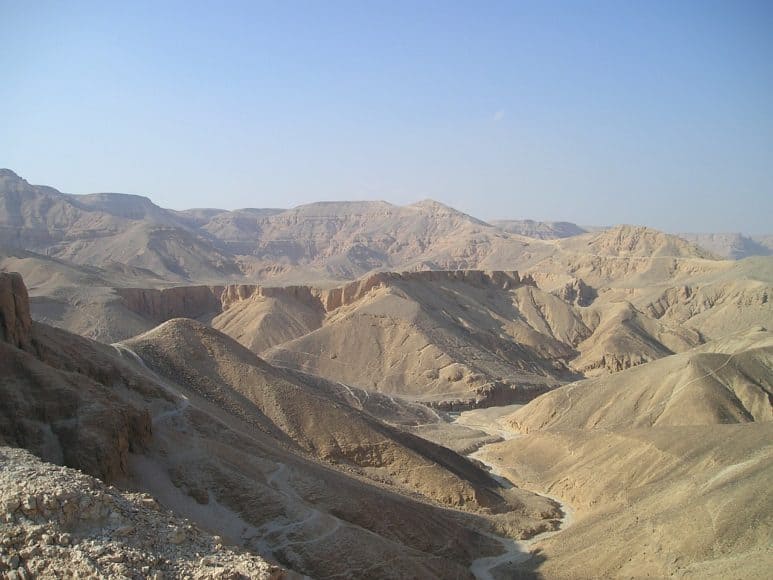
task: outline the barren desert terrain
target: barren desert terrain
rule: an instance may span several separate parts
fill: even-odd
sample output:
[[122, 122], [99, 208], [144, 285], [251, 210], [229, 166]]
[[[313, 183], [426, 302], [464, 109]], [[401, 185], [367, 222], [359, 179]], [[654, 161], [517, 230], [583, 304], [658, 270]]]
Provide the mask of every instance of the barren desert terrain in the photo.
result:
[[641, 225], [584, 228], [571, 223], [505, 219], [488, 223], [433, 201], [398, 206], [382, 202], [318, 202], [290, 209], [168, 211], [141, 196], [117, 194], [72, 195], [29, 183], [8, 169], [0, 172], [0, 511], [0, 572], [6, 578], [62, 577], [237, 578], [427, 578], [768, 577], [773, 565], [773, 333], [773, 263], [761, 240], [671, 235]]

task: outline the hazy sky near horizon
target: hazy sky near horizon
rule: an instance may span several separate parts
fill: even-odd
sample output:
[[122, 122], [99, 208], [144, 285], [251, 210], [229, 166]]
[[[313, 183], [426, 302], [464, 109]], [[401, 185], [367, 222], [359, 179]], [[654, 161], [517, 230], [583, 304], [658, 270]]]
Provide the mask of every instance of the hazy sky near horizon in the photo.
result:
[[320, 200], [382, 199], [402, 205], [430, 197], [484, 219], [515, 218], [567, 220], [585, 224], [638, 223], [673, 231], [773, 231], [773, 1], [663, 1], [467, 2], [437, 1], [109, 2], [0, 0], [3, 39], [0, 45], [0, 163], [31, 181], [74, 193], [107, 191], [144, 194], [163, 207], [287, 207]]

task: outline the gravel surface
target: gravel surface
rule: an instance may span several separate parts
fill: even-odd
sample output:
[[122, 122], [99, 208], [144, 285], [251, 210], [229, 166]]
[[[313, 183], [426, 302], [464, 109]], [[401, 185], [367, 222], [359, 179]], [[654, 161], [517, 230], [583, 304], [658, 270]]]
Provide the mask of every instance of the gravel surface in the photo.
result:
[[162, 509], [150, 495], [138, 493], [124, 493], [76, 470], [43, 462], [23, 449], [0, 447], [0, 577], [9, 580], [32, 578], [147, 578], [156, 580], [176, 578], [217, 579], [255, 578], [276, 579], [288, 577], [285, 572], [256, 555], [247, 553], [222, 545], [220, 539], [199, 529], [186, 520]]

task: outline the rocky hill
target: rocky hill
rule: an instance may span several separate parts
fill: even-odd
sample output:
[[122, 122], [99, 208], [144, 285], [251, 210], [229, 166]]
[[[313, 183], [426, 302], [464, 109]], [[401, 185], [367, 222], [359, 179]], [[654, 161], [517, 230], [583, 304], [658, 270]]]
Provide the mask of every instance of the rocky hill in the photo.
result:
[[198, 395], [289, 445], [326, 461], [361, 468], [372, 477], [425, 495], [439, 502], [455, 506], [484, 507], [498, 511], [506, 509], [505, 501], [492, 491], [492, 483], [484, 472], [455, 454], [410, 436], [341, 401], [340, 388], [334, 389], [332, 398], [330, 387], [312, 377], [285, 372], [268, 364], [224, 335], [199, 323], [185, 319], [175, 319], [122, 344], [141, 357], [151, 369], [172, 382], [182, 380]]
[[667, 425], [674, 426], [773, 421], [773, 333], [760, 329], [754, 329], [702, 345], [691, 350], [609, 376], [578, 382], [544, 395], [513, 415], [509, 424], [518, 431], [584, 429], [613, 429]]
[[773, 516], [773, 503], [767, 482], [773, 477], [773, 421], [744, 423], [612, 429], [608, 428], [537, 431], [489, 447], [484, 457], [502, 467], [501, 474], [536, 489], [545, 490], [574, 508], [575, 520], [566, 531], [533, 545], [536, 556], [525, 567], [524, 574], [533, 573], [547, 578], [578, 577], [665, 577], [704, 578], [725, 577], [766, 578], [773, 561], [769, 542]]
[[[538, 574], [543, 577], [725, 577], [764, 578], [773, 561], [768, 535], [773, 523], [773, 501], [766, 482], [773, 474], [773, 334], [763, 329], [752, 329], [618, 373], [573, 383], [545, 394], [510, 414], [499, 411], [492, 426], [506, 440], [486, 447], [476, 456], [492, 465], [500, 475], [535, 490], [544, 490], [573, 508], [573, 519], [567, 529], [532, 545], [533, 556], [519, 573]], [[486, 428], [484, 409], [463, 414], [463, 424]]]
[[[615, 257], [667, 257], [712, 259], [712, 254], [677, 236], [669, 235], [654, 229], [642, 226], [621, 225], [590, 236], [587, 242], [587, 247], [590, 252], [599, 255]], [[574, 244], [570, 241], [565, 245], [571, 248]]]
[[[240, 286], [227, 288], [223, 295], [223, 312], [210, 323], [277, 364], [359, 386], [369, 390], [409, 397], [446, 406], [490, 405], [529, 399], [547, 389], [578, 377], [618, 371], [688, 349], [704, 341], [700, 332], [673, 322], [664, 312], [646, 311], [619, 297], [612, 303], [594, 298], [595, 292], [580, 279], [551, 293], [540, 289], [531, 277], [520, 277], [517, 272], [439, 271], [431, 272], [374, 274], [339, 288], [322, 290], [311, 287], [268, 288]], [[722, 308], [730, 306], [718, 304], [716, 316], [723, 318]], [[761, 319], [772, 319], [770, 310]]]
[[8, 169], [1, 169], [0, 174], [0, 246], [32, 251], [78, 264], [104, 267], [116, 262], [131, 267], [143, 268], [171, 280], [220, 279], [242, 274], [234, 259], [216, 248], [212, 241], [169, 211], [160, 208], [144, 197], [121, 194], [67, 195], [49, 187], [31, 185]]

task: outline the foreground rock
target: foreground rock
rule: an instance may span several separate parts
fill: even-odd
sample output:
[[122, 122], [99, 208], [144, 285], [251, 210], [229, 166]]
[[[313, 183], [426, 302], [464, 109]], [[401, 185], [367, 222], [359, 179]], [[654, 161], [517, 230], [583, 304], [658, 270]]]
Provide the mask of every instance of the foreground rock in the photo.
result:
[[275, 579], [293, 577], [258, 556], [223, 546], [219, 538], [206, 533], [190, 523], [161, 508], [148, 494], [124, 493], [76, 470], [43, 462], [23, 449], [1, 447], [0, 452], [0, 573], [10, 580], [38, 577], [101, 578], [151, 578], [157, 580], [166, 578], [229, 579], [244, 578]]

